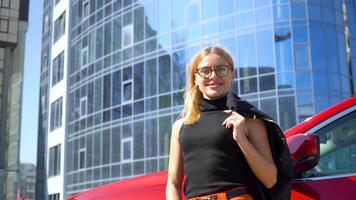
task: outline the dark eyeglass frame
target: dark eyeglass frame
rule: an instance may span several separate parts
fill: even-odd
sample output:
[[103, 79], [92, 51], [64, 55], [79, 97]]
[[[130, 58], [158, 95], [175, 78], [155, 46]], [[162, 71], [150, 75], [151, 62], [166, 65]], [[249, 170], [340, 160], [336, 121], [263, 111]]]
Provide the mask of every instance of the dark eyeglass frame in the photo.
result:
[[[224, 77], [228, 75], [231, 69], [232, 72], [233, 68], [228, 65], [218, 65], [220, 66], [210, 67], [206, 67], [208, 66], [199, 68], [196, 69], [196, 73], [202, 78], [205, 79], [209, 78], [212, 74], [213, 70], [215, 74], [220, 77]], [[229, 69], [228, 70], [226, 74], [220, 74], [218, 70], [219, 68], [223, 68], [221, 67], [225, 68]], [[208, 75], [203, 75], [200, 70], [202, 69], [209, 69], [210, 71]]]

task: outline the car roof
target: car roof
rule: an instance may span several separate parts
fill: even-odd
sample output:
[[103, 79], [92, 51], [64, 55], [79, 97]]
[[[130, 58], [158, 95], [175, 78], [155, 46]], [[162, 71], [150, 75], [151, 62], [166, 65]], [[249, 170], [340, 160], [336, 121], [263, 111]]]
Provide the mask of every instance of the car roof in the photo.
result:
[[305, 133], [310, 129], [314, 127], [318, 124], [331, 117], [355, 105], [356, 105], [356, 96], [354, 96], [337, 104], [324, 110], [321, 112], [309, 118], [295, 126], [285, 131], [286, 138], [287, 137], [297, 134], [301, 133]]

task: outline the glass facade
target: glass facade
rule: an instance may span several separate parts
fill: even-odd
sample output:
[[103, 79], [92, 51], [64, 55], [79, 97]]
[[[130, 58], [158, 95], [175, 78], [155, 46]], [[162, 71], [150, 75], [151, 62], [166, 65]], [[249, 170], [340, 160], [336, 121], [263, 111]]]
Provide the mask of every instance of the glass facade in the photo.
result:
[[[284, 130], [329, 106], [354, 95], [352, 73], [356, 73], [351, 61], [347, 58], [355, 44], [355, 6], [353, 1], [257, 0], [252, 1], [238, 0], [178, 0], [72, 0], [70, 4], [70, 20], [69, 25], [70, 43], [67, 69], [68, 73], [68, 94], [67, 115], [65, 188], [66, 196], [100, 185], [143, 174], [167, 169], [171, 125], [182, 109], [185, 80], [185, 67], [195, 53], [203, 47], [210, 45], [220, 45], [228, 49], [235, 61], [235, 78], [234, 91], [242, 97], [263, 110], [278, 122]], [[351, 34], [345, 34], [345, 26], [349, 29]], [[348, 20], [344, 20], [344, 15], [348, 15]], [[342, 8], [343, 3], [347, 9]]]
[[[38, 129], [37, 150], [36, 173], [36, 200], [51, 199], [56, 199], [55, 195], [51, 196], [48, 196], [47, 191], [47, 175], [48, 171], [46, 171], [47, 167], [47, 161], [49, 160], [47, 150], [47, 143], [49, 122], [48, 118], [50, 105], [49, 104], [49, 91], [51, 87], [50, 81], [51, 79], [50, 73], [51, 71], [51, 60], [52, 40], [53, 28], [52, 19], [53, 5], [54, 1], [43, 1], [43, 17], [42, 38], [41, 61], [40, 88], [39, 108], [38, 119]], [[52, 78], [53, 85], [58, 80], [60, 79]], [[52, 75], [55, 76], [62, 74], [52, 72]], [[62, 70], [53, 70], [59, 72]], [[60, 0], [56, 0], [56, 4]]]

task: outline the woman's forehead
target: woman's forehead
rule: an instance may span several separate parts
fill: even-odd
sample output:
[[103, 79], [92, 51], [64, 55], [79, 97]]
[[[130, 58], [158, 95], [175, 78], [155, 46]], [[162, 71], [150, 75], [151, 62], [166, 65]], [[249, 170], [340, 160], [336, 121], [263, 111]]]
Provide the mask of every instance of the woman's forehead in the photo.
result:
[[198, 65], [199, 66], [209, 66], [211, 65], [216, 66], [214, 65], [228, 64], [228, 63], [225, 59], [220, 56], [216, 54], [209, 54], [202, 58], [202, 59]]

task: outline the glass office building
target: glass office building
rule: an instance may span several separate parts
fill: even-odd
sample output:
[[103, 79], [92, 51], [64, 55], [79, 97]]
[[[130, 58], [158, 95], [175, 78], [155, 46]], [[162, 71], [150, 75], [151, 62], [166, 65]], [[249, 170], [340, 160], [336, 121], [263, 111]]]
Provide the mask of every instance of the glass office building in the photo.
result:
[[20, 175], [20, 147], [22, 106], [22, 90], [23, 86], [26, 33], [28, 29], [28, 24], [29, 0], [0, 0], [0, 200], [16, 200], [19, 189]]
[[[51, 87], [66, 80], [66, 104], [59, 98], [47, 107], [52, 110], [49, 119], [49, 133], [59, 127], [65, 126], [64, 152], [58, 156], [65, 156], [64, 184], [63, 193], [64, 197], [96, 186], [147, 173], [163, 170], [167, 168], [171, 125], [182, 110], [183, 98], [186, 77], [185, 68], [194, 54], [203, 47], [211, 45], [221, 45], [230, 51], [235, 61], [235, 78], [234, 91], [241, 97], [249, 101], [267, 113], [286, 129], [322, 110], [353, 95], [355, 91], [353, 78], [356, 70], [352, 63], [356, 62], [356, 55], [352, 50], [356, 51], [355, 20], [355, 2], [346, 0], [256, 0], [252, 1], [238, 0], [75, 0], [68, 2], [68, 37], [68, 56], [58, 55], [53, 57], [51, 69]], [[58, 16], [53, 25], [60, 24]], [[52, 39], [57, 40], [56, 29]], [[66, 120], [62, 122], [62, 115], [66, 115]], [[67, 65], [63, 64], [63, 60], [67, 60]], [[54, 154], [59, 151], [54, 149]]]

